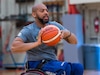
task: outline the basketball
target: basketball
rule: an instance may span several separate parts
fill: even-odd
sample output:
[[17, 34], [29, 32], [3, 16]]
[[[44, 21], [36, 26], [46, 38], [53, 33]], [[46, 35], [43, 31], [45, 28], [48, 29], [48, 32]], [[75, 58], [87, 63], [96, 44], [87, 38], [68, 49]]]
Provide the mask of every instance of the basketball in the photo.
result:
[[53, 46], [57, 44], [61, 39], [60, 34], [61, 34], [60, 30], [57, 26], [51, 25], [47, 25], [49, 26], [46, 26], [45, 25], [44, 30], [41, 36], [42, 40], [42, 42], [49, 46]]

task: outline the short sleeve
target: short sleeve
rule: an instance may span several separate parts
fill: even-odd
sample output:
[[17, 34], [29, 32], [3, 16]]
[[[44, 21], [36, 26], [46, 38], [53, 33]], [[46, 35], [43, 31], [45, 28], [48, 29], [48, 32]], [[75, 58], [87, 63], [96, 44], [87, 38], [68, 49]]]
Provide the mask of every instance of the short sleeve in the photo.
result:
[[24, 27], [18, 34], [17, 37], [21, 38], [24, 42], [27, 42], [29, 34], [29, 29]]

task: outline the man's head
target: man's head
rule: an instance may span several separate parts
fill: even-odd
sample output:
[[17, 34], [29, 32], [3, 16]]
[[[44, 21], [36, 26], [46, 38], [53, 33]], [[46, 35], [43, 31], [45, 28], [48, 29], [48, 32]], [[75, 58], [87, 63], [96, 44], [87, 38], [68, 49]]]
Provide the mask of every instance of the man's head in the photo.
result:
[[43, 24], [47, 23], [49, 20], [49, 15], [47, 7], [43, 4], [36, 4], [38, 5], [34, 5], [32, 8], [32, 15], [35, 19], [37, 21]]

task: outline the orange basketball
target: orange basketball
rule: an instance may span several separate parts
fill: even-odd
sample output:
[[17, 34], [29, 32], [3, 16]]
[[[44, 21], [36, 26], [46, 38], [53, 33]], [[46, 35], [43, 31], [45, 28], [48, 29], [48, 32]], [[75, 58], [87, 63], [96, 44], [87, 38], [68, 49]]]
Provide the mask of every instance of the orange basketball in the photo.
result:
[[46, 26], [44, 28], [44, 33], [43, 31], [41, 38], [42, 36], [42, 42], [48, 45], [49, 46], [53, 46], [57, 44], [61, 39], [60, 34], [61, 34], [60, 30], [57, 26], [51, 25]]

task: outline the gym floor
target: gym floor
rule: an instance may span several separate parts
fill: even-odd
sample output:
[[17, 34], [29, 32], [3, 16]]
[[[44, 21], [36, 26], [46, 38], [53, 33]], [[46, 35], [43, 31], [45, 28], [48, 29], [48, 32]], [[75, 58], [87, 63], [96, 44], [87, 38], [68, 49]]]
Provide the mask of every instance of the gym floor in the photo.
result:
[[[0, 75], [20, 75], [20, 73], [21, 73], [25, 70], [20, 70], [16, 69], [18, 70], [0, 70]], [[87, 70], [85, 70], [84, 73], [84, 75], [100, 75], [100, 71]]]

